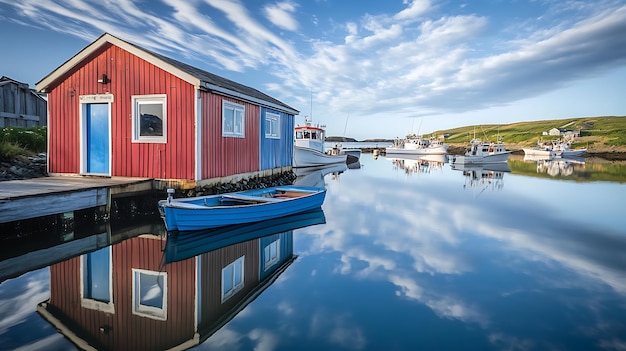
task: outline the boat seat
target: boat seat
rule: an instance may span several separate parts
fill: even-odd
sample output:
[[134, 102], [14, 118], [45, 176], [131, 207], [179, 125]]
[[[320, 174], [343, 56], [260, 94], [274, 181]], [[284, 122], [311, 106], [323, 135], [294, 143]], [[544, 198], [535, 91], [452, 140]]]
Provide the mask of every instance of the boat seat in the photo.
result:
[[226, 194], [221, 196], [223, 198], [237, 200], [252, 202], [278, 202], [282, 201], [282, 200], [278, 198], [264, 197], [254, 196], [239, 194]]

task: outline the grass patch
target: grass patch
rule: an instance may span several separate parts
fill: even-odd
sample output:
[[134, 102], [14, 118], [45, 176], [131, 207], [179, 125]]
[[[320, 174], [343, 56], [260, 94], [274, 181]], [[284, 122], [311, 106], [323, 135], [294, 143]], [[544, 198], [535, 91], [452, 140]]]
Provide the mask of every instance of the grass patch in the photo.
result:
[[29, 155], [35, 153], [46, 151], [47, 129], [46, 127], [33, 127], [29, 128], [9, 127], [2, 127], [0, 130], [0, 160], [7, 161], [12, 160], [18, 156], [23, 155]]

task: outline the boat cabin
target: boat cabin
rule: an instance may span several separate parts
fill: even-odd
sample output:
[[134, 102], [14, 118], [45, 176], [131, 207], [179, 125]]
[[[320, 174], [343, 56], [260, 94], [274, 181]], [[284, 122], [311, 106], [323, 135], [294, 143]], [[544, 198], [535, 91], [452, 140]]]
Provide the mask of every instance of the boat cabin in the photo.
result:
[[317, 124], [313, 125], [311, 121], [305, 120], [305, 125], [295, 127], [295, 135], [294, 144], [295, 146], [313, 149], [324, 152], [325, 130], [325, 126]]

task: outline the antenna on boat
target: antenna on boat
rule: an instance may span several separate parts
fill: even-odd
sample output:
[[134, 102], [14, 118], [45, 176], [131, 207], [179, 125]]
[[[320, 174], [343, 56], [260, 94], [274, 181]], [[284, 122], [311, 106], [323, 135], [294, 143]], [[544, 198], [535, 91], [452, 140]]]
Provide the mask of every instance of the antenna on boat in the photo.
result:
[[313, 105], [312, 100], [313, 102], [312, 97], [312, 88], [310, 91], [310, 118], [312, 122], [313, 114]]

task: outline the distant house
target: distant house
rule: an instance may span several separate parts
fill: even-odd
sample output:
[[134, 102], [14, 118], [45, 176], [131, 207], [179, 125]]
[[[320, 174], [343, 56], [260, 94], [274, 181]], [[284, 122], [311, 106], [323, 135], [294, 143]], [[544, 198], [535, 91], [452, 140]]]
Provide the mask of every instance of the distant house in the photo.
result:
[[16, 126], [17, 127], [24, 127], [45, 126], [47, 123], [47, 102], [44, 95], [37, 93], [34, 89], [30, 89], [28, 84], [19, 82], [3, 75], [0, 79], [0, 127]]
[[247, 177], [270, 174], [291, 169], [292, 161], [294, 118], [299, 112], [286, 104], [255, 89], [150, 51], [105, 33], [36, 84], [36, 90], [48, 94], [49, 112], [49, 132], [48, 165], [50, 174], [114, 176], [153, 178], [166, 181], [167, 186], [185, 188], [235, 177]]

